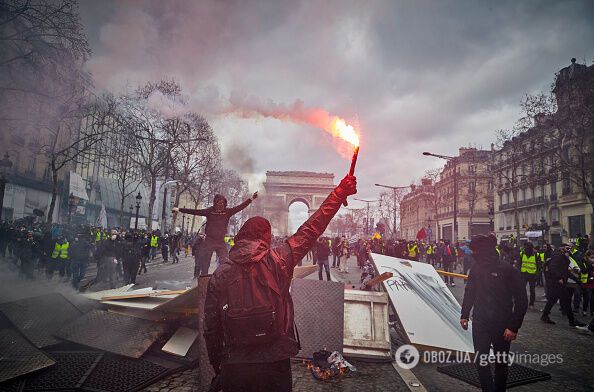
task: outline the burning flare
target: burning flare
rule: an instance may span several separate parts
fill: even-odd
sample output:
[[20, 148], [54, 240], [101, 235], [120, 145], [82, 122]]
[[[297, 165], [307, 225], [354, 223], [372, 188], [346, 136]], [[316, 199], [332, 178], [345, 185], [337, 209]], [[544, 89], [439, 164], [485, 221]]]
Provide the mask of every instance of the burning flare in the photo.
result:
[[353, 126], [346, 123], [346, 121], [336, 116], [330, 130], [331, 134], [335, 137], [338, 137], [350, 143], [355, 147], [359, 147], [359, 137]]
[[[306, 107], [302, 101], [298, 100], [290, 105], [282, 105], [269, 100], [263, 101], [255, 97], [244, 95], [232, 94], [229, 99], [229, 107], [223, 112], [246, 118], [251, 118], [259, 116], [264, 117], [273, 118], [284, 121], [289, 121], [296, 124], [307, 124], [326, 131], [334, 137], [342, 140], [352, 145], [352, 147], [358, 147], [360, 143], [357, 129], [338, 116], [332, 115], [325, 109], [319, 108]], [[353, 150], [343, 145], [336, 146], [339, 153], [345, 158], [349, 158]]]

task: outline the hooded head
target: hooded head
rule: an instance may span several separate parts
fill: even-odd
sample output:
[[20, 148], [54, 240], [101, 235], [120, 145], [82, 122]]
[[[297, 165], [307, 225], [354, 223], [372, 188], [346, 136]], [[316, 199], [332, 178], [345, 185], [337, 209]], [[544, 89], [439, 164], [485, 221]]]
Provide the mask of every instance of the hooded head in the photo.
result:
[[230, 259], [234, 262], [238, 263], [257, 262], [261, 260], [268, 252], [270, 248], [272, 239], [271, 226], [268, 220], [260, 216], [256, 216], [247, 220], [234, 238], [235, 245], [230, 252]]
[[498, 254], [496, 249], [497, 241], [496, 237], [492, 235], [477, 235], [472, 237], [470, 248], [475, 256], [476, 261], [483, 261], [492, 262], [498, 260]]
[[223, 195], [217, 194], [214, 197], [214, 201], [213, 203], [215, 211], [220, 212], [221, 212], [226, 208], [227, 204], [227, 200]]
[[531, 242], [527, 242], [524, 247], [524, 251], [527, 256], [529, 257], [533, 255], [534, 254], [534, 250], [533, 245]]

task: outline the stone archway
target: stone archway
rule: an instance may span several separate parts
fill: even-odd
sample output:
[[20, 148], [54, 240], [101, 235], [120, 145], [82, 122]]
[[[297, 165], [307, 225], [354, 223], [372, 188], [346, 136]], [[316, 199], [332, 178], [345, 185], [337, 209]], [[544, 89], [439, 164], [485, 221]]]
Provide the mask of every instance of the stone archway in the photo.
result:
[[293, 233], [288, 233], [288, 224], [289, 206], [293, 203], [298, 201], [304, 203], [308, 209], [309, 215], [316, 211], [331, 191], [335, 188], [334, 181], [334, 174], [299, 171], [267, 171], [264, 185], [265, 191], [263, 195], [257, 199], [251, 212], [255, 215], [260, 215], [266, 218], [271, 222], [273, 234], [277, 236], [286, 236]]

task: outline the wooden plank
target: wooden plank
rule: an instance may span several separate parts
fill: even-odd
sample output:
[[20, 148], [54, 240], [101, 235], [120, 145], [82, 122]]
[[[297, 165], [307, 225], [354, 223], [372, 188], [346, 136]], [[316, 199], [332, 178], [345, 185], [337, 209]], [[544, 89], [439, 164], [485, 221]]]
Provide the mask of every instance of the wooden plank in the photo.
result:
[[184, 357], [198, 336], [199, 332], [198, 330], [193, 329], [185, 327], [180, 327], [162, 348], [162, 351], [177, 356]]
[[304, 278], [318, 270], [318, 266], [317, 264], [315, 265], [298, 266], [294, 268], [293, 277], [294, 278]]
[[107, 305], [120, 307], [141, 309], [148, 310], [156, 309], [160, 305], [170, 300], [169, 299], [156, 297], [151, 297], [149, 298], [141, 298], [129, 300], [109, 301], [101, 301], [101, 303]]
[[393, 277], [393, 273], [391, 272], [385, 272], [380, 275], [377, 276], [365, 283], [365, 286], [369, 288], [382, 282], [388, 279]]
[[100, 291], [95, 292], [83, 293], [82, 295], [87, 298], [95, 300], [101, 300], [102, 297], [106, 296], [110, 296], [119, 294], [123, 294], [130, 291], [130, 289], [135, 285], [133, 284], [128, 284], [130, 285], [123, 286], [119, 288]]
[[466, 279], [468, 278], [468, 275], [455, 273], [443, 271], [443, 270], [436, 269], [436, 272], [440, 274], [441, 275], [453, 277], [456, 277]]
[[141, 293], [124, 295], [108, 296], [102, 297], [101, 300], [104, 301], [122, 300], [131, 299], [141, 298], [158, 297], [163, 296], [184, 294], [187, 290], [167, 290], [155, 291], [147, 293]]

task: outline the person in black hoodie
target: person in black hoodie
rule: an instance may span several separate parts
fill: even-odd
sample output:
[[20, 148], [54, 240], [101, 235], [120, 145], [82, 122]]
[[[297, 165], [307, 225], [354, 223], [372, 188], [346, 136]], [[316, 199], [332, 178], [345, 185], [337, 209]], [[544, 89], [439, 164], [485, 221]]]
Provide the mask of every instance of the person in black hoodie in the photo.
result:
[[199, 209], [173, 208], [174, 213], [179, 212], [206, 217], [205, 239], [201, 245], [198, 260], [197, 271], [195, 271], [196, 276], [204, 275], [208, 274], [209, 266], [214, 251], [222, 264], [228, 257], [228, 252], [226, 243], [224, 241], [224, 237], [227, 231], [229, 220], [235, 214], [246, 208], [251, 202], [257, 198], [257, 191], [251, 197], [239, 205], [231, 208], [227, 208], [227, 201], [225, 197], [219, 194], [214, 196], [214, 205], [206, 209]]
[[567, 316], [569, 321], [569, 326], [584, 326], [585, 324], [576, 321], [571, 306], [571, 295], [570, 290], [567, 286], [567, 282], [569, 275], [569, 268], [570, 262], [569, 258], [571, 246], [567, 244], [563, 244], [553, 254], [545, 269], [545, 275], [547, 279], [547, 301], [540, 320], [551, 325], [556, 323], [549, 318], [550, 312], [554, 304], [558, 301], [560, 301], [561, 308]]
[[[470, 247], [475, 260], [473, 267], [470, 271], [462, 306], [460, 323], [463, 329], [467, 329], [471, 309], [473, 309], [473, 324], [472, 333], [476, 357], [475, 361], [483, 391], [505, 391], [507, 380], [509, 362], [508, 357], [511, 341], [515, 340], [524, 318], [528, 304], [525, 285], [518, 270], [506, 262], [500, 262], [496, 248], [496, 237], [480, 235], [473, 237]], [[488, 361], [491, 345], [496, 356], [495, 373], [493, 378]]]

